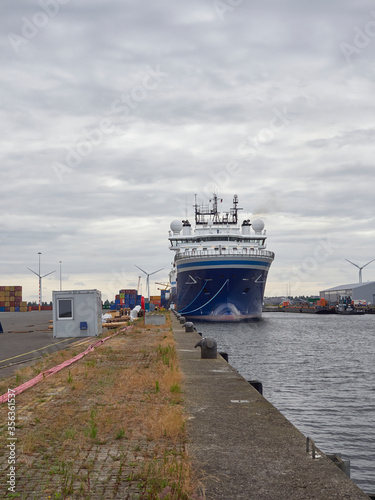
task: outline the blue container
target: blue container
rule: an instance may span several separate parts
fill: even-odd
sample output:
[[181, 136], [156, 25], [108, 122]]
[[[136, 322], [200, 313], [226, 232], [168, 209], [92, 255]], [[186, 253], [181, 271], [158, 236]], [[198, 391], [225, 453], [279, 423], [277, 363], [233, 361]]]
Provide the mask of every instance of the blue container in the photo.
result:
[[115, 310], [116, 308], [116, 304], [110, 304], [110, 310]]
[[0, 307], [0, 312], [5, 312], [5, 307], [3, 306]]
[[119, 305], [120, 303], [120, 299], [116, 299], [115, 301], [115, 305]]
[[121, 305], [119, 304], [115, 304], [116, 310], [120, 310], [121, 309]]
[[20, 312], [20, 307], [18, 306], [15, 307], [15, 312]]

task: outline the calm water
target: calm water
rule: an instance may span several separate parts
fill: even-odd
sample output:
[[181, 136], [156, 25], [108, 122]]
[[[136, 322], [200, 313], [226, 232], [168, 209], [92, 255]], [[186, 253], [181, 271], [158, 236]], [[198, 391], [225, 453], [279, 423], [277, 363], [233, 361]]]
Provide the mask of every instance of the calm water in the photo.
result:
[[263, 395], [287, 417], [302, 433], [311, 437], [324, 453], [339, 453], [351, 462], [351, 477], [366, 493], [375, 493], [375, 315], [351, 316], [284, 313], [264, 313], [261, 322], [230, 324], [216, 323], [196, 323], [197, 330], [217, 340], [218, 349], [228, 353], [230, 364], [248, 380], [260, 380], [263, 385]]

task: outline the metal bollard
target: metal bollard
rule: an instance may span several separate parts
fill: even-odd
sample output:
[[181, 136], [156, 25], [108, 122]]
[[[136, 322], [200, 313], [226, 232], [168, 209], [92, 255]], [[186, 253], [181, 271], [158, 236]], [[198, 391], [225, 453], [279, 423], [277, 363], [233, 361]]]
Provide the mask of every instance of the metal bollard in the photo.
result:
[[227, 352], [219, 352], [219, 353], [223, 358], [226, 362], [229, 362], [229, 357]]
[[185, 328], [186, 332], [194, 332], [194, 324], [191, 322], [187, 322], [183, 325]]
[[263, 394], [263, 389], [262, 382], [261, 382], [257, 380], [249, 380], [248, 383], [254, 387], [262, 396]]
[[201, 359], [216, 359], [217, 357], [217, 343], [215, 339], [211, 338], [203, 338], [194, 346], [195, 348], [199, 346], [201, 347]]
[[180, 324], [184, 325], [186, 321], [186, 318], [181, 316], [179, 319]]

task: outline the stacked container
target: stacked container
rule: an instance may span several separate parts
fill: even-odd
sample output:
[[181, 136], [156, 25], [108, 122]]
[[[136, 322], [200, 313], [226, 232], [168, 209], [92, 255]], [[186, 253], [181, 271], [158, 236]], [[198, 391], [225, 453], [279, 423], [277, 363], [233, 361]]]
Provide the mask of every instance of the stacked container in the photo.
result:
[[22, 301], [22, 286], [0, 286], [0, 312], [27, 312], [27, 303]]
[[137, 300], [137, 290], [133, 289], [121, 289], [117, 295], [115, 297], [115, 303], [116, 309], [127, 308], [133, 309], [138, 303]]
[[154, 306], [160, 307], [161, 303], [161, 296], [150, 296], [150, 303], [156, 305]]

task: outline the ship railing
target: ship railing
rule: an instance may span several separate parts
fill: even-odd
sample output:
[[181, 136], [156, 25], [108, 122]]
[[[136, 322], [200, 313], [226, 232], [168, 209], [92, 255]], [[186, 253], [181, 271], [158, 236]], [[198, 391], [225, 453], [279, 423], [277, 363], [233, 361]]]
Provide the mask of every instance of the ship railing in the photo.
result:
[[251, 257], [252, 256], [268, 257], [273, 259], [275, 254], [272, 252], [267, 250], [253, 249], [244, 249], [235, 251], [231, 250], [221, 249], [216, 250], [187, 250], [180, 252], [176, 253], [175, 259], [190, 258], [198, 258], [210, 256], [219, 256], [221, 255], [233, 257], [240, 256], [240, 257], [247, 256]]

